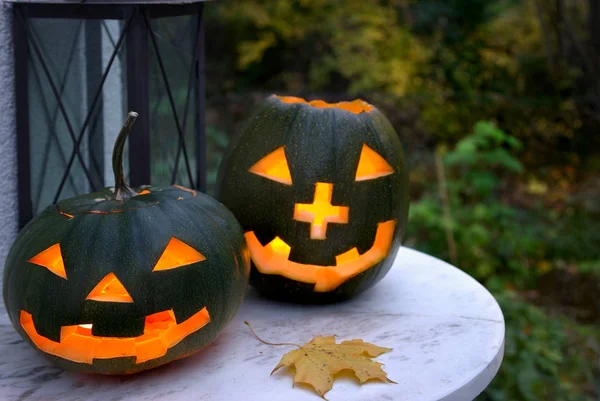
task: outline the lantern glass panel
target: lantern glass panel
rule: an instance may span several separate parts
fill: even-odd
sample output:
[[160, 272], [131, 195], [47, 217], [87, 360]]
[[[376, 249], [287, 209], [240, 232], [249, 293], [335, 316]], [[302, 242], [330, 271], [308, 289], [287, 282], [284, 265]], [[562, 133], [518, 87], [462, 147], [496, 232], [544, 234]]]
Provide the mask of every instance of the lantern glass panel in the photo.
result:
[[129, 155], [139, 171], [147, 171], [129, 181], [139, 184], [165, 185], [178, 184], [195, 189], [202, 185], [197, 160], [202, 151], [199, 99], [201, 92], [198, 62], [201, 56], [199, 8], [189, 8], [189, 15], [182, 9], [164, 9], [166, 14], [161, 14], [162, 9], [126, 8], [107, 19], [90, 14], [91, 19], [59, 18], [54, 14], [29, 16], [19, 11], [17, 21], [27, 44], [19, 50], [25, 56], [27, 92], [28, 140], [29, 188], [31, 200], [31, 215], [24, 211], [22, 215], [31, 217], [59, 200], [98, 190], [114, 183], [111, 158], [114, 141], [130, 108], [147, 121], [146, 125], [138, 122], [139, 128], [132, 135], [141, 151], [125, 151], [125, 175], [129, 177]]
[[[197, 127], [197, 102], [195, 53], [198, 23], [198, 18], [195, 14], [174, 17], [158, 18], [150, 20], [154, 38], [149, 39], [150, 70], [149, 68], [151, 127], [151, 178], [153, 183], [168, 184], [174, 183], [190, 187], [195, 187], [196, 155], [197, 138], [195, 134]], [[185, 137], [185, 148], [180, 144], [179, 131]]]
[[[122, 20], [89, 20], [42, 18], [28, 18], [27, 22], [28, 40], [28, 74], [31, 189], [32, 206], [34, 215], [57, 200], [71, 197], [112, 184], [111, 154], [113, 143], [126, 115], [125, 46], [121, 46], [115, 57], [101, 90], [99, 88], [124, 25]], [[125, 160], [126, 172], [129, 163]], [[75, 145], [80, 136], [79, 146]], [[87, 120], [86, 129], [82, 129]]]

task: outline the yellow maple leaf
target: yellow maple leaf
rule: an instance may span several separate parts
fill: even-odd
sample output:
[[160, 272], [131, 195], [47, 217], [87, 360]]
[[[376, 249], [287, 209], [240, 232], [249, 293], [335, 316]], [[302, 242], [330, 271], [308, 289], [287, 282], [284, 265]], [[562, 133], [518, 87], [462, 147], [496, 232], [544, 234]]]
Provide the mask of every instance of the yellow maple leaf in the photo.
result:
[[303, 383], [312, 386], [322, 398], [331, 389], [335, 379], [334, 374], [344, 370], [352, 370], [362, 384], [372, 379], [390, 383], [394, 383], [381, 368], [383, 364], [370, 359], [393, 350], [389, 348], [385, 348], [365, 342], [361, 339], [354, 339], [337, 344], [334, 336], [317, 336], [307, 343], [301, 346], [296, 344], [288, 343], [275, 344], [264, 341], [255, 334], [250, 325], [246, 322], [254, 335], [259, 341], [269, 345], [292, 345], [299, 348], [285, 354], [271, 373], [272, 374], [281, 368], [289, 368], [293, 366], [295, 370], [294, 383]]

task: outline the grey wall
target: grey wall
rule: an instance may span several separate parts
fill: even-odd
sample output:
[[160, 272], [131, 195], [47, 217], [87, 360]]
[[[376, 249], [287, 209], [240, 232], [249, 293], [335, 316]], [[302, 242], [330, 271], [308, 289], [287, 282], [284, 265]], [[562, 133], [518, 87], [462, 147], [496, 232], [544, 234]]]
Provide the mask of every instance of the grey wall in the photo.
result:
[[2, 1], [0, 7], [0, 186], [1, 190], [0, 201], [0, 269], [4, 268], [5, 259], [18, 230], [17, 178], [15, 101], [14, 96], [13, 56], [12, 37], [12, 6]]

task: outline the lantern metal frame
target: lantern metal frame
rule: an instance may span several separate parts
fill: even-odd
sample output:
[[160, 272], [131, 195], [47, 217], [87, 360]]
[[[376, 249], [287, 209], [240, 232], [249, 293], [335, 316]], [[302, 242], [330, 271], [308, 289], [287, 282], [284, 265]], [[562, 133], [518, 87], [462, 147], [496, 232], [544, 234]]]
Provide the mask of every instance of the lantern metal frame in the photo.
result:
[[[151, 184], [150, 144], [150, 122], [149, 75], [150, 52], [154, 52], [157, 61], [177, 130], [178, 143], [171, 183], [174, 184], [180, 160], [183, 159], [189, 187], [202, 191], [206, 191], [205, 74], [204, 44], [205, 40], [203, 17], [204, 1], [178, 0], [112, 2], [100, 0], [89, 0], [85, 3], [68, 1], [26, 1], [9, 0], [13, 5], [13, 32], [16, 104], [19, 224], [22, 228], [33, 216], [30, 156], [28, 70], [29, 62], [38, 62], [57, 102], [58, 111], [67, 125], [73, 147], [59, 186], [54, 197], [54, 204], [58, 201], [74, 162], [78, 158], [92, 190], [99, 190], [103, 185], [91, 176], [80, 152], [80, 146], [98, 104], [103, 87], [114, 60], [124, 46], [126, 53], [126, 73], [127, 109], [139, 112], [139, 117], [129, 139], [129, 161], [136, 166], [131, 170], [129, 179], [132, 186]], [[77, 132], [71, 122], [61, 98], [63, 83], [55, 82], [46, 64], [35, 35], [28, 23], [28, 18], [39, 18], [124, 20], [125, 24], [114, 46], [113, 52], [105, 69], [101, 73], [100, 83], [90, 95], [92, 100], [82, 125]], [[194, 50], [188, 83], [184, 117], [180, 119], [171, 87], [152, 26], [152, 18], [197, 15]], [[195, 97], [196, 145], [195, 144], [196, 170], [192, 172], [185, 143], [185, 137], [190, 99], [192, 92]], [[56, 139], [56, 132], [52, 128], [49, 133]]]

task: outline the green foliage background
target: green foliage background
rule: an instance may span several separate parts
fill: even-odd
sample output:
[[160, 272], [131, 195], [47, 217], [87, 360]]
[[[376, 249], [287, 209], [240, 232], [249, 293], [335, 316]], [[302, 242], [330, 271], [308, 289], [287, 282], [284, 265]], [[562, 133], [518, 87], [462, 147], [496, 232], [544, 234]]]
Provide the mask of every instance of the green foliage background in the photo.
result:
[[221, 1], [206, 5], [207, 52], [209, 85], [209, 182], [214, 182], [221, 154], [256, 102], [272, 92], [333, 101], [361, 97], [378, 106], [389, 117], [402, 139], [411, 167], [411, 207], [407, 245], [452, 262], [479, 280], [497, 296], [507, 321], [506, 356], [499, 375], [480, 398], [484, 400], [600, 400], [600, 134], [600, 84], [596, 84], [600, 63], [600, 9], [593, 1], [519, 0], [270, 0]]

